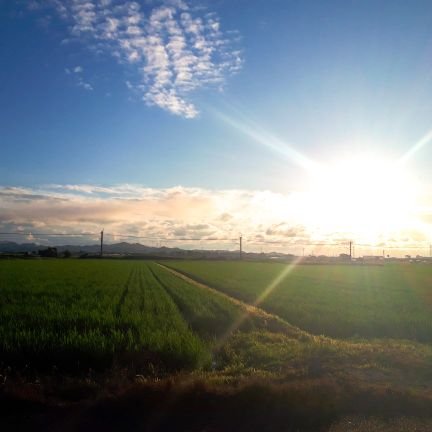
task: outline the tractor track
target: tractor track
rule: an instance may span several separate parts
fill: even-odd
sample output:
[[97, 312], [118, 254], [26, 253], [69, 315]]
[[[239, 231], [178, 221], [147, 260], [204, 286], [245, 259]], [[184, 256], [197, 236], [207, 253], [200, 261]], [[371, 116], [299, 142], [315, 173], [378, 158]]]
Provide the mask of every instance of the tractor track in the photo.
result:
[[138, 267], [134, 266], [131, 270], [128, 276], [128, 278], [124, 286], [124, 288], [118, 303], [117, 304], [115, 310], [115, 314], [118, 318], [119, 317], [121, 312], [121, 309], [124, 304], [129, 291], [130, 286], [134, 277], [137, 276], [138, 272]]

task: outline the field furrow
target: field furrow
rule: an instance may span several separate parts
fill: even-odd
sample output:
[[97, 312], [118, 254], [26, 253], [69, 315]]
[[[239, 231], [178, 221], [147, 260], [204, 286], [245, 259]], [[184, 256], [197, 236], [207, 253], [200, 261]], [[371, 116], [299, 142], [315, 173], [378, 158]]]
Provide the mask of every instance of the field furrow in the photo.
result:
[[133, 279], [136, 275], [137, 268], [136, 267], [132, 268], [129, 274], [123, 290], [120, 297], [115, 309], [115, 315], [120, 318], [120, 315], [121, 309], [125, 301], [127, 295], [129, 291], [130, 284], [132, 283]]

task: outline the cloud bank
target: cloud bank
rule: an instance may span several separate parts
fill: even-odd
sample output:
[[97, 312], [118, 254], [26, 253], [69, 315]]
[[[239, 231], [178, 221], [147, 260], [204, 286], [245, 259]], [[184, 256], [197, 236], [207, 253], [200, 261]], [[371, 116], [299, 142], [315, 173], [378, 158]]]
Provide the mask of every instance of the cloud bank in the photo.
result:
[[174, 114], [188, 118], [195, 118], [198, 114], [198, 109], [190, 99], [192, 91], [209, 86], [221, 88], [228, 76], [238, 71], [242, 65], [241, 51], [234, 47], [238, 34], [234, 31], [222, 32], [220, 20], [216, 14], [182, 0], [160, 0], [141, 4], [135, 1], [103, 0], [45, 0], [29, 2], [29, 8], [33, 10], [50, 8], [55, 10], [60, 19], [67, 23], [69, 34], [65, 41], [78, 40], [90, 47], [97, 55], [113, 55], [120, 64], [126, 65], [136, 73], [136, 83], [127, 82], [128, 87], [133, 88], [147, 104], [157, 106]]
[[[311, 244], [307, 252], [334, 254], [346, 252], [346, 245], [354, 234], [343, 230], [327, 230], [320, 223], [318, 211], [315, 222], [303, 214], [311, 208], [306, 206], [307, 197], [298, 193], [283, 194], [267, 191], [233, 190], [210, 190], [199, 188], [176, 187], [161, 189], [130, 185], [104, 186], [80, 184], [76, 185], [52, 185], [38, 188], [0, 187], [0, 232], [60, 233], [77, 234], [77, 239], [67, 240], [79, 244], [95, 243], [101, 228], [105, 229], [108, 243], [125, 240], [124, 235], [139, 236], [166, 241], [165, 245], [173, 246], [235, 249], [240, 232], [244, 236], [246, 251], [281, 251], [300, 254], [304, 244]], [[426, 243], [431, 232], [432, 206], [430, 201], [419, 218], [424, 224], [415, 223], [396, 232], [386, 233], [376, 240], [393, 246]], [[42, 236], [31, 240], [47, 244], [54, 239]], [[341, 244], [335, 248], [316, 246], [328, 242]], [[20, 241], [24, 239], [11, 236], [2, 239]], [[201, 239], [191, 242], [182, 240], [185, 238]], [[151, 244], [151, 241], [143, 239], [140, 243]]]

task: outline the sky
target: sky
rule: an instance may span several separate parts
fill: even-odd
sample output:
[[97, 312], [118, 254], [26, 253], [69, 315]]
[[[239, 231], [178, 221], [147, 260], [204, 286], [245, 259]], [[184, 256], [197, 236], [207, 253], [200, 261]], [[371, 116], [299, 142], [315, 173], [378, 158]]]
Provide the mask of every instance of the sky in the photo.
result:
[[[428, 1], [300, 1], [280, 0], [65, 0], [0, 0], [0, 232], [98, 233], [103, 226], [108, 233], [166, 238], [237, 238], [241, 232], [251, 250], [283, 248], [297, 251], [306, 243], [334, 243], [346, 245], [349, 240], [380, 247], [418, 247], [421, 254], [432, 240], [432, 78], [432, 3]], [[189, 247], [230, 247], [230, 243], [202, 242], [188, 243]], [[82, 235], [75, 242], [92, 242], [96, 236]], [[53, 238], [28, 236], [38, 242], [53, 242]]]

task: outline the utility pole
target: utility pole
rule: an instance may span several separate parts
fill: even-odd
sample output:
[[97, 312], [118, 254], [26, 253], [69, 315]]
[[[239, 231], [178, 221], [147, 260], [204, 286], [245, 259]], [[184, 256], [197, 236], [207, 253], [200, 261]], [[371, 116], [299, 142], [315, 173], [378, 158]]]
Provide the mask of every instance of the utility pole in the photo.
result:
[[240, 260], [242, 259], [242, 237], [240, 234], [239, 240], [239, 244]]
[[100, 256], [102, 259], [103, 255], [103, 243], [104, 229], [102, 229], [102, 231], [100, 233]]
[[352, 258], [352, 241], [350, 241], [349, 244], [349, 251], [350, 261]]

